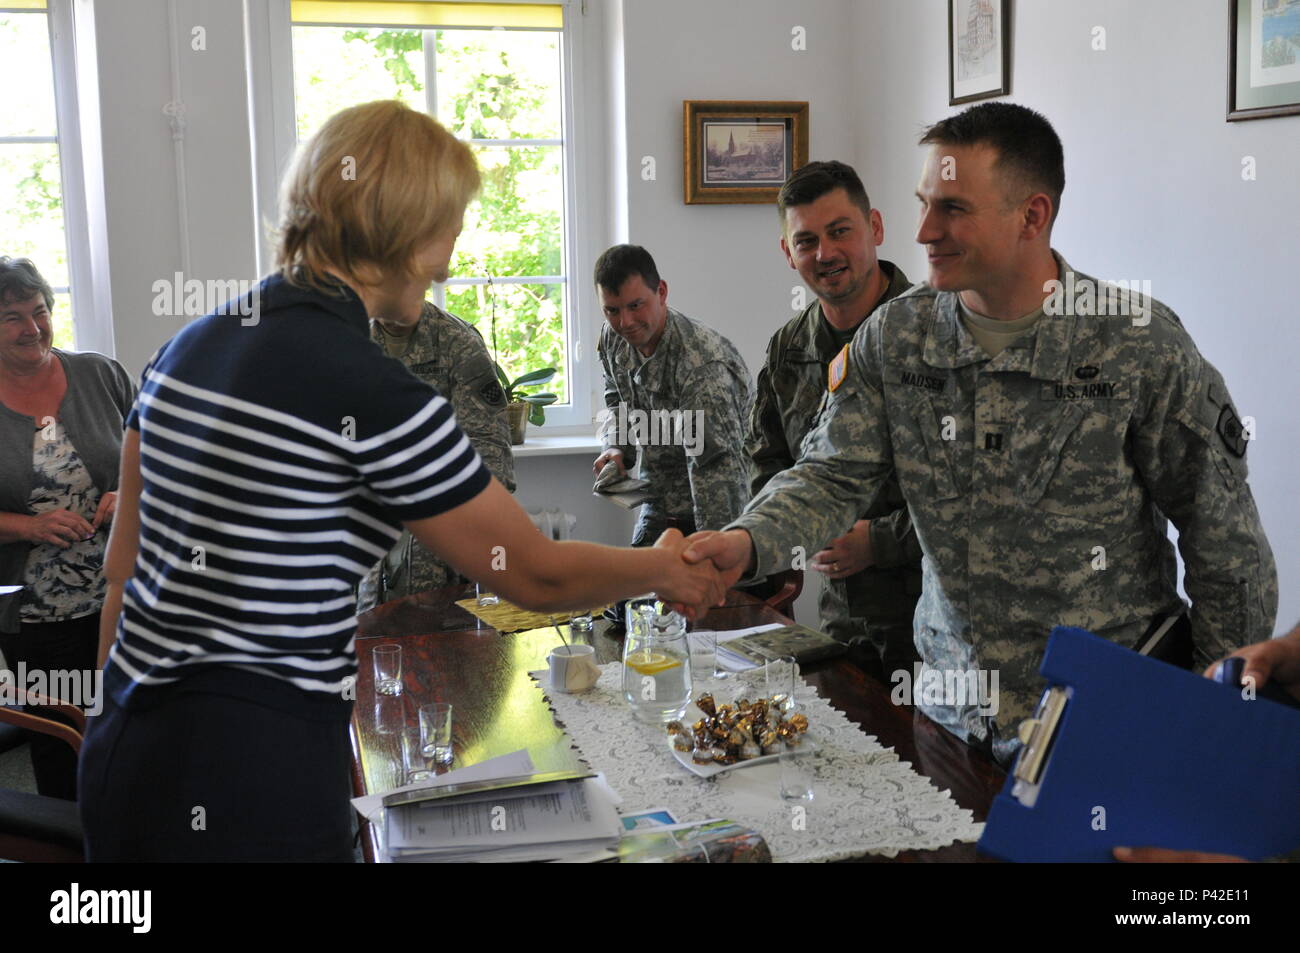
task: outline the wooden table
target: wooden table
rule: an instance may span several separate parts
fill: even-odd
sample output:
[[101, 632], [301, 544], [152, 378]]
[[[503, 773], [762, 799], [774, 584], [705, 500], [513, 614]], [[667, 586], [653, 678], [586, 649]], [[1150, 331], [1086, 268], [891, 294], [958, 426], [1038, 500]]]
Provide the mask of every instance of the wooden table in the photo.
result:
[[[359, 667], [356, 703], [351, 728], [354, 791], [359, 795], [387, 790], [402, 783], [399, 725], [416, 723], [417, 706], [439, 700], [453, 704], [455, 767], [462, 767], [526, 747], [538, 771], [580, 767], [576, 754], [527, 672], [545, 668], [547, 654], [559, 642], [554, 630], [502, 635], [453, 603], [474, 593], [472, 585], [429, 592], [383, 604], [359, 617], [356, 645]], [[887, 688], [844, 659], [805, 667], [802, 675], [836, 708], [952, 796], [960, 806], [972, 810], [976, 821], [984, 821], [993, 798], [1003, 785], [1004, 773], [986, 755], [964, 744], [910, 706], [893, 705]], [[726, 606], [712, 610], [696, 627], [725, 630], [790, 620], [750, 596], [733, 591]], [[391, 698], [374, 693], [372, 651], [378, 644], [402, 645], [404, 693]], [[601, 663], [621, 658], [622, 631], [598, 619], [590, 640]], [[974, 844], [958, 844], [936, 850], [902, 852], [896, 861], [975, 861]], [[362, 840], [366, 860], [374, 861], [377, 834], [367, 826]], [[889, 860], [870, 854], [863, 861]]]

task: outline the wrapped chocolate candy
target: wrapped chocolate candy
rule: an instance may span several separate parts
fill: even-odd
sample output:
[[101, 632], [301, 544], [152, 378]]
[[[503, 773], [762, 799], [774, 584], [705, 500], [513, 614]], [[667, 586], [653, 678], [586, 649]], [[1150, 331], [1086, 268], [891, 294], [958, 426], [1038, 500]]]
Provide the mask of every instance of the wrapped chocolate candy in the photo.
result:
[[681, 751], [691, 751], [693, 760], [701, 764], [713, 763], [725, 765], [781, 752], [782, 745], [798, 745], [808, 726], [807, 716], [799, 712], [786, 719], [778, 705], [770, 699], [762, 698], [753, 701], [743, 697], [732, 704], [718, 704], [711, 694], [705, 693], [696, 700], [696, 705], [704, 715], [688, 729], [679, 722], [669, 723], [668, 730], [674, 739], [674, 746]]

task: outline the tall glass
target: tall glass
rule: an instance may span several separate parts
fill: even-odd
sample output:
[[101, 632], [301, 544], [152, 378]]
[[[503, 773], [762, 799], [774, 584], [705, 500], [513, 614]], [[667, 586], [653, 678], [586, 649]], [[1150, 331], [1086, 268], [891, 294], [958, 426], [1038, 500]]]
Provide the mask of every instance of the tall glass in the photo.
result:
[[691, 659], [684, 618], [653, 599], [630, 600], [627, 607], [627, 628], [623, 648], [623, 695], [636, 716], [646, 722], [657, 723], [681, 719], [690, 702], [692, 691]]

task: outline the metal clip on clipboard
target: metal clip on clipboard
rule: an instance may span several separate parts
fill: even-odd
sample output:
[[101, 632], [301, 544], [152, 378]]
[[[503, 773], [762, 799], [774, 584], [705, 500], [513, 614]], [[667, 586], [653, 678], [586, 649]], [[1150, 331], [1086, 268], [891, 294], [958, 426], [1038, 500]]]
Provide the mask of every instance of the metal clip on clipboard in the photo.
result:
[[1019, 737], [1024, 746], [1014, 767], [1012, 796], [1026, 807], [1033, 807], [1037, 799], [1043, 774], [1050, 758], [1052, 747], [1056, 739], [1056, 732], [1073, 692], [1070, 686], [1056, 686], [1046, 690], [1033, 717], [1022, 722], [1019, 728]]

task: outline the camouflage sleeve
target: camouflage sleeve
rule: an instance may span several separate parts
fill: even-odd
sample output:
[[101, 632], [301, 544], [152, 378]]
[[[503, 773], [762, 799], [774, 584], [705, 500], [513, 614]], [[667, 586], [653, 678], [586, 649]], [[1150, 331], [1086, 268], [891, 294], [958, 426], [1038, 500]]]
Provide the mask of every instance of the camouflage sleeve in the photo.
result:
[[777, 334], [769, 340], [765, 362], [758, 374], [755, 401], [750, 416], [746, 450], [753, 464], [753, 470], [750, 487], [751, 494], [757, 495], [773, 476], [794, 464], [796, 456], [788, 445], [778, 402], [771, 380], [772, 368], [778, 366]]
[[880, 323], [873, 321], [863, 327], [852, 341], [845, 380], [826, 397], [827, 405], [801, 446], [802, 453], [795, 466], [774, 476], [741, 517], [727, 528], [744, 528], [753, 538], [756, 564], [753, 579], [770, 575], [789, 566], [796, 545], [810, 556], [854, 523], [886, 481], [894, 466], [881, 380]]
[[604, 392], [604, 409], [601, 414], [598, 434], [603, 450], [618, 449], [622, 451], [625, 469], [630, 473], [637, 464], [637, 448], [633, 443], [619, 443], [618, 420], [618, 408], [624, 397], [618, 392], [617, 380], [609, 350], [611, 343], [607, 330], [602, 328], [597, 347], [602, 368]]
[[1132, 445], [1134, 461], [1154, 502], [1179, 530], [1178, 546], [1185, 564], [1185, 588], [1192, 602], [1190, 618], [1199, 665], [1203, 666], [1241, 646], [1271, 637], [1279, 601], [1276, 566], [1247, 481], [1246, 452], [1251, 432], [1243, 428], [1220, 373], [1200, 355], [1180, 328], [1176, 333], [1182, 351], [1153, 364], [1151, 387]]
[[452, 370], [451, 393], [444, 395], [452, 404], [458, 423], [494, 477], [513, 493], [516, 487], [508, 421], [505, 412], [506, 400], [484, 342], [476, 330], [471, 328], [465, 335], [447, 336], [447, 341], [455, 350], [450, 363]]
[[869, 532], [875, 566], [879, 568], [895, 568], [907, 566], [920, 566], [922, 551], [914, 529], [908, 507], [904, 506], [886, 515], [871, 519]]
[[[740, 515], [749, 499], [750, 464], [743, 443], [744, 419], [750, 393], [749, 380], [741, 380], [721, 362], [711, 362], [695, 370], [685, 382], [681, 394], [681, 408], [684, 414], [683, 433], [696, 530], [718, 530]], [[686, 430], [688, 424], [694, 432], [688, 436]]]

